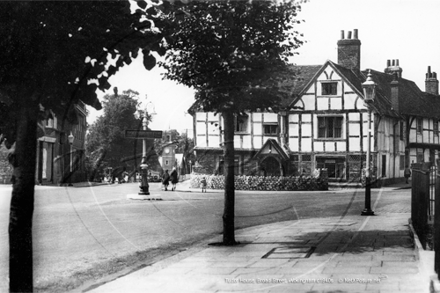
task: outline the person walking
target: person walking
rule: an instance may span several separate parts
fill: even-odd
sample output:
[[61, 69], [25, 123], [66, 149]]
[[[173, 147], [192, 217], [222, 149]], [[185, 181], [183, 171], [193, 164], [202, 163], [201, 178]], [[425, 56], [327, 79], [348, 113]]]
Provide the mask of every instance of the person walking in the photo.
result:
[[176, 188], [176, 184], [178, 183], [178, 175], [175, 167], [174, 166], [170, 175], [170, 179], [172, 186], [172, 190], [173, 192]]
[[165, 169], [165, 172], [162, 177], [162, 182], [164, 186], [164, 190], [167, 191], [168, 185], [169, 187], [170, 176], [167, 169], [166, 171]]

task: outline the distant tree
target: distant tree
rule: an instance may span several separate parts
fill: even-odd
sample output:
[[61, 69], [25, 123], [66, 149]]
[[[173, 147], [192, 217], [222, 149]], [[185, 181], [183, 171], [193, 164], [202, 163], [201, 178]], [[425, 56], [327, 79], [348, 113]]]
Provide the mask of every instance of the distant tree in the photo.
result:
[[299, 22], [295, 18], [299, 7], [292, 1], [238, 1], [227, 0], [223, 1], [192, 1], [182, 7], [177, 0], [175, 9], [164, 18], [169, 21], [162, 31], [165, 37], [167, 52], [166, 61], [160, 64], [167, 70], [165, 77], [196, 89], [196, 102], [201, 110], [220, 113], [224, 121], [224, 138], [223, 142], [225, 165], [225, 201], [223, 217], [223, 244], [232, 245], [236, 243], [234, 233], [234, 208], [235, 204], [234, 181], [234, 116], [248, 110], [254, 111], [258, 109], [277, 109], [284, 94], [279, 87], [283, 74], [288, 71], [287, 60], [294, 55], [294, 50], [302, 44], [299, 33], [294, 29], [294, 25]]
[[75, 115], [69, 115], [73, 110], [73, 105], [79, 100], [98, 109], [102, 106], [96, 96], [96, 89], [104, 90], [109, 88], [108, 78], [113, 75], [123, 66], [130, 63], [142, 49], [145, 68], [150, 69], [156, 65], [156, 58], [150, 53], [155, 52], [162, 55], [166, 52], [161, 43], [162, 36], [154, 26], [163, 27], [162, 19], [157, 15], [159, 10], [166, 10], [170, 5], [149, 5], [143, 0], [136, 2], [138, 9], [133, 14], [129, 1], [0, 1], [0, 143], [4, 142], [11, 151], [10, 161], [14, 167], [9, 229], [9, 245], [10, 249], [9, 278], [11, 292], [33, 292], [32, 237], [32, 221], [34, 206], [34, 192], [36, 161], [37, 124], [50, 109], [59, 117], [68, 118], [75, 124]]
[[[122, 167], [126, 167], [132, 171], [137, 168], [141, 161], [142, 151], [142, 140], [132, 139], [125, 137], [125, 130], [141, 130], [142, 126], [141, 122], [138, 118], [141, 113], [138, 107], [138, 92], [132, 90], [128, 90], [118, 94], [116, 90], [114, 95], [104, 95], [103, 109], [104, 113], [91, 125], [86, 140], [86, 156], [89, 160], [91, 165], [91, 175], [89, 180], [93, 181], [97, 172], [101, 171], [102, 167], [111, 167], [115, 168]], [[147, 120], [151, 122], [151, 115], [147, 113]], [[153, 144], [147, 141], [152, 149]]]

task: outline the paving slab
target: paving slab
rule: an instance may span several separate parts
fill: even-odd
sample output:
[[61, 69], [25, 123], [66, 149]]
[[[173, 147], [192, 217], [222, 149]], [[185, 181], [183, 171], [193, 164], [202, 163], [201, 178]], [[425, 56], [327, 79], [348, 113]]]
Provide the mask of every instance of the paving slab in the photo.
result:
[[410, 292], [417, 293], [428, 292], [429, 283], [419, 282], [424, 279], [417, 253], [411, 240], [407, 224], [410, 214], [389, 213], [386, 221], [378, 216], [373, 217], [349, 216], [342, 220], [338, 218], [302, 219], [300, 225], [296, 220], [249, 228], [237, 231], [237, 237], [246, 238], [246, 242], [236, 246], [206, 246], [173, 263], [166, 265], [158, 263], [147, 270], [143, 269], [91, 290], [93, 293], [106, 292], [230, 292], [309, 292]]

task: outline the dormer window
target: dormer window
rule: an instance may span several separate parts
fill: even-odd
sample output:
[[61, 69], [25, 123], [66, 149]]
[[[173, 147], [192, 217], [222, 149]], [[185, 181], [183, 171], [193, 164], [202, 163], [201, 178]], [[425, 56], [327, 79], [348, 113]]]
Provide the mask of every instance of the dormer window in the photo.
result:
[[321, 94], [324, 95], [337, 95], [337, 82], [323, 82], [321, 85]]

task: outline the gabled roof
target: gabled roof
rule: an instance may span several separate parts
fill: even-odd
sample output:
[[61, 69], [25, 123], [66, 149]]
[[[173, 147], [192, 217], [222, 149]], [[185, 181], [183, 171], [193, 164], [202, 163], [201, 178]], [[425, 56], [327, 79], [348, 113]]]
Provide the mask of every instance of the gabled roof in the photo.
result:
[[[440, 96], [426, 93], [420, 90], [418, 86], [413, 81], [402, 78], [397, 79], [399, 85], [398, 88], [399, 105], [398, 114], [406, 116], [416, 116], [434, 118], [440, 119], [440, 113], [438, 110], [440, 107]], [[376, 92], [380, 95], [385, 97], [390, 103], [391, 99], [391, 83], [394, 79], [393, 75], [382, 72], [371, 70], [372, 78], [377, 85], [376, 88]], [[368, 71], [364, 71], [365, 76]]]
[[269, 154], [274, 155], [278, 155], [284, 160], [288, 160], [289, 156], [288, 155], [278, 143], [276, 140], [272, 139], [268, 139], [260, 149], [255, 155], [252, 159], [256, 159], [262, 155], [266, 155]]

